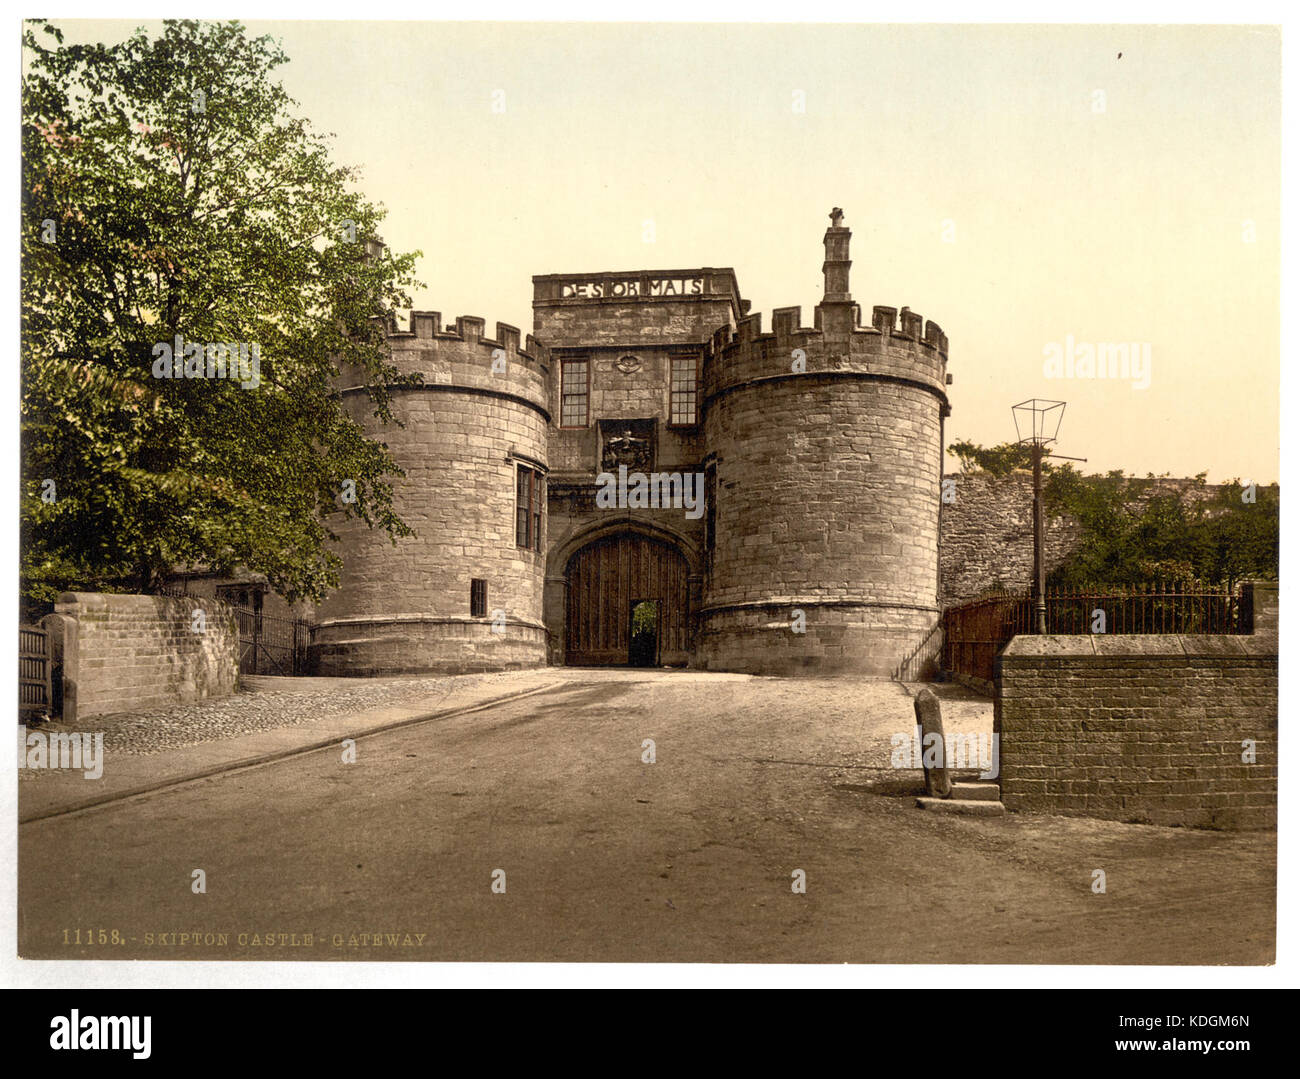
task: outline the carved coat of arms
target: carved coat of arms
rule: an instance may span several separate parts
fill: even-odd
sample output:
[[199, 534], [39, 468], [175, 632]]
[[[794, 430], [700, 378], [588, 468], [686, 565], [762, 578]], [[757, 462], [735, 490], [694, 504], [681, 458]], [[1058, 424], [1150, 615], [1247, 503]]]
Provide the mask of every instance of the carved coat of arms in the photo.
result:
[[626, 465], [629, 471], [648, 471], [651, 466], [650, 443], [648, 439], [634, 437], [629, 429], [621, 435], [608, 438], [604, 445], [602, 459], [602, 470], [610, 472], [616, 471], [620, 465]]

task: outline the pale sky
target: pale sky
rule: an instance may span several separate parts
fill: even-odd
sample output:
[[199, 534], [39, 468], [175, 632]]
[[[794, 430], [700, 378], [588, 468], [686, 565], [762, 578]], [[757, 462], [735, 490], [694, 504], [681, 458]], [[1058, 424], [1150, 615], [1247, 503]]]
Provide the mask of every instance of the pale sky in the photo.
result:
[[[1279, 361], [1280, 33], [1259, 28], [1090, 26], [288, 23], [248, 23], [250, 31], [278, 36], [291, 59], [279, 75], [318, 129], [335, 132], [335, 160], [364, 168], [363, 191], [390, 210], [383, 237], [394, 250], [422, 249], [416, 307], [530, 327], [532, 274], [731, 265], [754, 312], [801, 303], [808, 326], [821, 291], [822, 237], [832, 205], [843, 207], [853, 234], [852, 290], [868, 324], [871, 305], [908, 306], [942, 326], [950, 340], [951, 402], [947, 436], [991, 444], [1015, 437], [1010, 405], [1031, 396], [1067, 400], [1058, 452], [1090, 459], [1084, 469], [1278, 480]], [[1044, 378], [1045, 348], [1075, 342], [1149, 345], [1150, 387], [1117, 380]], [[118, 40], [136, 23], [64, 23], [69, 40]], [[494, 91], [504, 91], [505, 112], [493, 113]]]

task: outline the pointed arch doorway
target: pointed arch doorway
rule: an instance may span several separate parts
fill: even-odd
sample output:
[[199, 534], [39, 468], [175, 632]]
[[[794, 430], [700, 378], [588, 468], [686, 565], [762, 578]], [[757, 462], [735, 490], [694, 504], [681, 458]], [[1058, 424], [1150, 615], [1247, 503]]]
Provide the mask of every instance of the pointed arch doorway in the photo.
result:
[[685, 665], [689, 659], [688, 564], [682, 554], [667, 542], [630, 532], [603, 537], [580, 549], [570, 558], [566, 570], [565, 662], [569, 665]]

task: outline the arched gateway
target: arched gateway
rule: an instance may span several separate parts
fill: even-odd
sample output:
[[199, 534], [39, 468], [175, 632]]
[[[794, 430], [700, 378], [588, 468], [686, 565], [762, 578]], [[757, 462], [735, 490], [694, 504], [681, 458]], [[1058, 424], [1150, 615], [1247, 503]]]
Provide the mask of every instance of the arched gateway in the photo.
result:
[[687, 561], [682, 554], [667, 542], [631, 532], [622, 532], [595, 540], [570, 557], [566, 567], [565, 662], [570, 665], [686, 665], [690, 656], [690, 621]]
[[489, 339], [482, 319], [464, 315], [445, 328], [437, 312], [412, 312], [407, 331], [389, 321], [387, 339], [397, 372], [422, 376], [418, 385], [393, 387], [393, 410], [405, 426], [389, 430], [371, 422], [371, 403], [358, 372], [340, 372], [338, 388], [356, 420], [389, 445], [405, 476], [393, 485], [394, 506], [416, 533], [385, 543], [360, 518], [340, 522], [341, 586], [318, 606], [311, 653], [318, 673], [361, 675], [506, 669], [540, 664], [691, 665], [707, 670], [800, 675], [841, 673], [883, 678], [937, 646], [943, 427], [948, 414], [948, 339], [939, 326], [907, 308], [872, 307], [868, 326], [849, 290], [850, 233], [837, 209], [823, 238], [823, 294], [809, 328], [796, 306], [773, 310], [768, 333], [727, 268], [541, 275], [533, 279], [533, 337], [502, 323]]

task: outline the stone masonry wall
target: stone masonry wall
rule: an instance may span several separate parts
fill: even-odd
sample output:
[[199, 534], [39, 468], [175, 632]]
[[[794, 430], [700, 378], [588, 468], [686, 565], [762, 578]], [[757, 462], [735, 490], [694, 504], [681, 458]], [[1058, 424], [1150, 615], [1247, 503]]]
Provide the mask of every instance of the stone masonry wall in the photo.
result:
[[[590, 367], [588, 425], [584, 428], [551, 428], [548, 462], [555, 473], [594, 479], [600, 464], [599, 421], [655, 419], [654, 471], [685, 471], [694, 469], [703, 454], [701, 432], [697, 426], [670, 426], [670, 358], [689, 355], [690, 349], [637, 347], [610, 350], [591, 349], [586, 354]], [[631, 355], [641, 366], [626, 373], [617, 366], [619, 359]], [[556, 357], [553, 392], [558, 401], [561, 357]]]
[[[96, 715], [170, 707], [234, 692], [238, 677], [239, 635], [232, 609], [222, 602], [207, 599], [120, 594], [66, 593], [60, 597], [49, 628], [60, 637], [56, 647], [63, 660], [63, 721], [70, 724]], [[204, 611], [202, 632], [195, 631], [194, 611]]]
[[[534, 333], [548, 344], [552, 360], [552, 400], [560, 400], [563, 359], [578, 356], [589, 363], [588, 414], [586, 427], [550, 426], [549, 437], [548, 571], [545, 602], [549, 663], [565, 662], [569, 559], [587, 544], [623, 531], [662, 541], [681, 553], [688, 566], [687, 622], [698, 607], [704, 520], [686, 517], [684, 509], [598, 508], [595, 501], [597, 475], [603, 470], [602, 439], [623, 434], [622, 421], [655, 421], [637, 426], [638, 435], [652, 439], [651, 472], [699, 474], [704, 451], [702, 424], [695, 424], [673, 425], [670, 406], [672, 358], [693, 358], [699, 367], [704, 346], [719, 326], [733, 327], [743, 308], [731, 270], [700, 269], [687, 271], [639, 271], [633, 274], [554, 275], [534, 277]], [[699, 281], [700, 292], [671, 297], [651, 295], [651, 280], [678, 277]]]
[[906, 307], [874, 306], [867, 326], [850, 292], [850, 234], [837, 207], [824, 237], [823, 293], [810, 328], [802, 325], [800, 307], [775, 308], [766, 334], [759, 314], [745, 314], [734, 327], [718, 326], [706, 346], [703, 376], [706, 464], [716, 465], [716, 522], [699, 622], [698, 663], [706, 668], [776, 673], [846, 673], [887, 678], [916, 659], [937, 626], [939, 514], [943, 419], [948, 413], [948, 340], [939, 325]]
[[[953, 481], [953, 501], [941, 505], [941, 605], [946, 607], [994, 590], [1021, 591], [1031, 588], [1033, 575], [1032, 501], [1032, 474], [1018, 471], [1000, 478], [984, 472], [966, 473], [956, 472], [944, 476]], [[1079, 523], [1073, 518], [1049, 514], [1045, 515], [1046, 567], [1048, 574], [1065, 562], [1082, 538]]]
[[[707, 612], [697, 636], [698, 665], [707, 669], [737, 671], [786, 676], [851, 674], [875, 678], [892, 677], [901, 664], [931, 637], [935, 622], [934, 612], [881, 607], [852, 603], [842, 605], [807, 603], [765, 603], [746, 608]], [[792, 632], [791, 614], [797, 608], [806, 616], [803, 634]]]
[[[707, 268], [690, 270], [638, 271], [630, 274], [544, 275], [534, 276], [534, 335], [551, 347], [633, 347], [638, 345], [695, 344], [706, 340], [719, 326], [734, 325], [742, 308], [733, 271]], [[700, 292], [669, 296], [650, 294], [649, 278], [685, 276], [699, 280]], [[628, 277], [643, 283], [635, 295], [625, 294]]]
[[[319, 605], [312, 646], [312, 667], [322, 675], [373, 675], [421, 672], [495, 670], [544, 664], [545, 636], [542, 614], [546, 543], [544, 499], [541, 550], [516, 546], [516, 469], [520, 465], [546, 469], [549, 371], [540, 348], [527, 353], [519, 349], [518, 330], [498, 324], [497, 340], [481, 338], [482, 320], [460, 318], [454, 330], [442, 331], [437, 313], [414, 313], [411, 333], [389, 335], [394, 365], [424, 375], [423, 388], [394, 390], [393, 410], [406, 426], [375, 428], [407, 475], [394, 481], [396, 511], [417, 533], [393, 544], [358, 520], [336, 523], [344, 565], [340, 586]], [[362, 425], [373, 426], [366, 394], [344, 391], [345, 406]], [[486, 580], [486, 616], [471, 615], [471, 580]]]
[[[994, 727], [1000, 735], [1002, 799], [1008, 809], [1166, 825], [1236, 829], [1275, 828], [1277, 819], [1277, 637], [1256, 636], [1019, 636], [1004, 651]], [[1243, 762], [1243, 739], [1254, 741], [1256, 763]]]
[[[814, 671], [888, 677], [930, 633], [937, 621], [941, 416], [945, 406], [946, 340], [932, 322], [923, 334], [921, 318], [906, 311], [901, 331], [891, 308], [875, 308], [872, 328], [857, 326], [857, 308], [818, 307], [817, 329], [800, 328], [797, 307], [773, 312], [773, 333], [762, 334], [758, 315], [742, 320], [735, 335], [716, 333], [706, 363], [706, 447], [717, 456], [716, 538], [705, 589], [698, 644], [701, 666], [785, 674]], [[794, 610], [804, 611], [806, 633], [791, 630]]]
[[[1032, 517], [1032, 474], [1018, 470], [1000, 478], [984, 472], [949, 472], [944, 478], [954, 480], [954, 499], [941, 507], [941, 606], [946, 607], [996, 590], [1025, 591], [1031, 587], [1033, 567]], [[1082, 539], [1080, 522], [1070, 516], [1052, 514], [1049, 507], [1044, 521], [1048, 575], [1067, 561]], [[1143, 482], [1143, 499], [1178, 493], [1186, 502], [1215, 500], [1222, 488], [1187, 478], [1157, 477]]]

